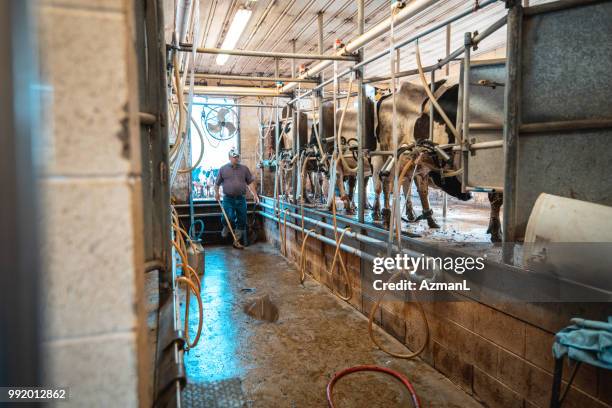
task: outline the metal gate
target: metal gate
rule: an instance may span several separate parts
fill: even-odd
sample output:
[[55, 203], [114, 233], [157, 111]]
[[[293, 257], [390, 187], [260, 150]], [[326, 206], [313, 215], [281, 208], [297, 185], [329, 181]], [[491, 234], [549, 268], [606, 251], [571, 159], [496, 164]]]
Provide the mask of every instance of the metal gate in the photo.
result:
[[[469, 85], [468, 96], [469, 106], [469, 131], [463, 157], [463, 191], [503, 191], [503, 135], [504, 109], [504, 85], [506, 74], [505, 59], [496, 59], [494, 60], [471, 61], [468, 75]], [[460, 81], [460, 101], [463, 97], [465, 64], [462, 62]], [[460, 105], [458, 117], [463, 117], [462, 107]]]
[[[523, 9], [518, 1], [509, 9], [507, 23], [507, 58], [502, 60], [470, 61], [468, 51], [462, 64], [460, 102], [467, 96], [467, 123], [463, 123], [463, 109], [459, 108], [458, 123], [463, 125], [464, 136], [462, 145], [463, 187], [466, 191], [504, 191], [503, 228], [505, 242], [515, 242], [523, 239], [529, 217], [537, 198], [542, 192], [612, 206], [612, 172], [608, 170], [612, 159], [612, 81], [609, 71], [612, 61], [612, 2], [597, 0], [564, 0]], [[465, 87], [466, 67], [469, 86]]]

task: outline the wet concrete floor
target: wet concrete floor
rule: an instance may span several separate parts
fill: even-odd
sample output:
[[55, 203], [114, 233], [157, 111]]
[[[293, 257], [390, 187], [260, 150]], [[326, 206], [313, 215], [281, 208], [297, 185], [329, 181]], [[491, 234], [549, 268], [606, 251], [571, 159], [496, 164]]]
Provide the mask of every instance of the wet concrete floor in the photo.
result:
[[[420, 360], [399, 360], [387, 355], [373, 346], [367, 334], [367, 319], [355, 309], [335, 296], [325, 287], [310, 278], [300, 286], [298, 271], [269, 244], [259, 243], [242, 251], [227, 247], [206, 247], [206, 270], [202, 285], [205, 323], [202, 338], [198, 346], [185, 354], [188, 382], [192, 384], [239, 384], [241, 405], [252, 407], [326, 407], [326, 385], [334, 373], [345, 368], [362, 364], [374, 364], [392, 368], [406, 375], [414, 385], [423, 407], [476, 407], [481, 406], [438, 372]], [[411, 407], [409, 395], [396, 380], [380, 374], [355, 374], [338, 381], [334, 395], [337, 407]], [[243, 306], [256, 297], [267, 293], [279, 309], [279, 319], [273, 323], [255, 320], [243, 313]], [[398, 351], [407, 351], [400, 342], [378, 329], [381, 340]], [[197, 324], [196, 318], [191, 318], [190, 331], [194, 337]], [[192, 301], [192, 316], [197, 316], [197, 306]]]

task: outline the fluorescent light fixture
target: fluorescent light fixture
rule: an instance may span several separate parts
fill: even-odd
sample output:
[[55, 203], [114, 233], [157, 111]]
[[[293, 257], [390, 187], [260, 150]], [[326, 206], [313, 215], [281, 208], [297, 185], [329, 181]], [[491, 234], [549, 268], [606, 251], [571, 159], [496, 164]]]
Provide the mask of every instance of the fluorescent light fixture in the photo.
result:
[[[221, 46], [222, 49], [234, 49], [251, 16], [252, 10], [242, 8], [237, 10], [236, 14], [235, 14], [229, 29]], [[216, 61], [217, 65], [223, 65], [227, 62], [229, 55], [225, 54], [218, 54]]]

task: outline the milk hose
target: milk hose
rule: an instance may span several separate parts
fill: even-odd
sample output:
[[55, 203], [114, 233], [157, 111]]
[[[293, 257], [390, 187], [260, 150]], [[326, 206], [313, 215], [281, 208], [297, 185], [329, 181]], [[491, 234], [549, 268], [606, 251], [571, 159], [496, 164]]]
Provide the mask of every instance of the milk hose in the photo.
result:
[[[393, 352], [383, 347], [374, 336], [373, 327], [374, 316], [382, 301], [386, 293], [383, 291], [378, 298], [371, 310], [368, 321], [368, 332], [371, 339], [376, 346], [385, 353], [398, 358], [409, 359], [416, 357], [422, 353], [428, 344], [429, 336], [429, 329], [427, 319], [421, 303], [415, 299], [415, 303], [418, 311], [421, 316], [425, 326], [425, 338], [422, 345], [414, 352], [402, 354]], [[404, 272], [400, 271], [391, 276], [388, 282], [392, 282], [396, 280], [396, 278], [404, 274]]]

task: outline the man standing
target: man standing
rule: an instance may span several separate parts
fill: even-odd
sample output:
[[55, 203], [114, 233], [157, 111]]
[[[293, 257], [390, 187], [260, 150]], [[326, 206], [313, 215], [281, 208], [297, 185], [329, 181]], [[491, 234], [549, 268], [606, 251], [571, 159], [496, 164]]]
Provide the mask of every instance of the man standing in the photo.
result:
[[[223, 198], [222, 205], [233, 227], [235, 227], [236, 237], [239, 241], [242, 237], [243, 245], [248, 245], [246, 228], [247, 220], [247, 207], [245, 194], [248, 187], [251, 192], [257, 205], [259, 202], [259, 198], [256, 192], [255, 183], [253, 176], [248, 168], [240, 163], [240, 156], [237, 150], [232, 148], [228, 154], [230, 162], [222, 166], [219, 171], [215, 184], [215, 196], [216, 200], [220, 201], [220, 196], [219, 187], [223, 185]], [[223, 238], [227, 237], [229, 233], [228, 227], [224, 218], [222, 217], [223, 228], [222, 233]]]

